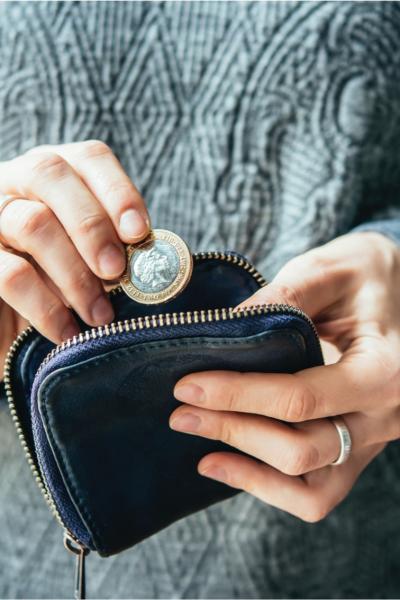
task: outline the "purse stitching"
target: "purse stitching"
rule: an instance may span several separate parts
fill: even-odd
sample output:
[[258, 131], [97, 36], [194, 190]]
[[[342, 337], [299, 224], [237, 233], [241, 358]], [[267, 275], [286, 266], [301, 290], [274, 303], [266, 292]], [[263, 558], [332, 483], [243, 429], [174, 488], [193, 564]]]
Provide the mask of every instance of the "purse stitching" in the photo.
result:
[[[104, 547], [102, 536], [99, 531], [94, 519], [81, 497], [72, 471], [64, 459], [53, 434], [50, 428], [52, 421], [52, 417], [48, 410], [48, 404], [49, 394], [62, 378], [68, 378], [72, 376], [72, 373], [58, 373], [44, 391], [42, 395], [43, 401], [43, 417], [47, 426], [46, 431], [52, 443], [52, 449], [57, 459], [63, 465], [65, 478], [74, 494], [74, 500], [85, 518], [91, 529], [91, 535], [95, 534], [98, 541], [97, 547], [102, 551]], [[138, 354], [148, 348], [155, 349], [166, 345], [167, 340], [161, 340], [158, 342], [146, 342], [135, 348], [122, 348], [113, 352], [112, 356], [106, 355], [97, 357], [94, 361], [89, 364], [77, 366], [74, 371], [74, 375], [104, 363], [109, 362], [117, 356], [125, 354]], [[191, 345], [200, 346], [205, 344], [210, 340], [199, 339], [186, 339], [168, 343], [168, 347], [179, 347]], [[274, 337], [287, 338], [291, 339], [300, 348], [298, 341], [298, 334], [276, 330], [270, 332]], [[243, 344], [243, 339], [238, 339], [233, 338], [222, 341], [217, 339], [213, 344], [217, 346], [236, 345]], [[271, 341], [272, 337], [266, 337], [258, 339], [252, 340], [252, 343], [260, 344]]]

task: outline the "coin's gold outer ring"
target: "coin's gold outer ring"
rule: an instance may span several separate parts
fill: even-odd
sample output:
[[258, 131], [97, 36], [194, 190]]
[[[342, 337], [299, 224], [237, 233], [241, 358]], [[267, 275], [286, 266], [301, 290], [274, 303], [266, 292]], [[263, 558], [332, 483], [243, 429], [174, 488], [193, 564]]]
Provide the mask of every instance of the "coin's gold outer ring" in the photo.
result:
[[[127, 266], [120, 282], [121, 286], [126, 294], [138, 303], [147, 304], [161, 304], [173, 299], [182, 292], [190, 280], [193, 269], [193, 257], [186, 243], [178, 236], [174, 233], [163, 229], [156, 229], [151, 231], [150, 235], [141, 242], [127, 246]], [[179, 269], [178, 274], [174, 281], [165, 289], [156, 293], [147, 293], [143, 292], [133, 285], [129, 276], [131, 255], [137, 250], [145, 248], [147, 245], [151, 245], [156, 240], [162, 240], [170, 243], [178, 254], [179, 262]]]

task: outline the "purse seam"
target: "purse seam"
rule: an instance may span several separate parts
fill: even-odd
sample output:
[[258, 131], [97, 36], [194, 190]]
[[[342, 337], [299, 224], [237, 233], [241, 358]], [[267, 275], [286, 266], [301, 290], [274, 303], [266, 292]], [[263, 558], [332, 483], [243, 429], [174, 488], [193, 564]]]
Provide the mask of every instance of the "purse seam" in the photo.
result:
[[[90, 534], [95, 534], [98, 542], [97, 546], [102, 552], [104, 547], [102, 536], [90, 511], [80, 495], [74, 475], [71, 468], [65, 461], [50, 427], [53, 420], [48, 407], [49, 395], [53, 388], [63, 379], [72, 377], [72, 373], [62, 372], [54, 376], [54, 378], [42, 392], [42, 404], [43, 416], [46, 426], [46, 432], [51, 441], [51, 450], [56, 455], [56, 459], [60, 462], [64, 469], [64, 475], [71, 489], [74, 493], [74, 499], [77, 505], [91, 529]], [[204, 346], [211, 338], [205, 339], [186, 338], [172, 342], [168, 340], [162, 340], [155, 342], [142, 343], [136, 347], [122, 348], [102, 356], [96, 357], [90, 364], [78, 365], [74, 370], [74, 375], [89, 369], [100, 364], [109, 362], [117, 356], [124, 354], [138, 354], [142, 352], [147, 348], [153, 349], [166, 346], [168, 341], [168, 347], [180, 347], [192, 345], [197, 346]], [[262, 337], [251, 340], [252, 344], [259, 344], [272, 341], [272, 337], [277, 337], [291, 339], [301, 349], [297, 338], [303, 336], [299, 333], [292, 333], [288, 331], [277, 330], [270, 331], [268, 336]], [[230, 338], [223, 340], [213, 341], [213, 345], [220, 346], [243, 344], [245, 339]], [[250, 338], [255, 336], [247, 336]]]

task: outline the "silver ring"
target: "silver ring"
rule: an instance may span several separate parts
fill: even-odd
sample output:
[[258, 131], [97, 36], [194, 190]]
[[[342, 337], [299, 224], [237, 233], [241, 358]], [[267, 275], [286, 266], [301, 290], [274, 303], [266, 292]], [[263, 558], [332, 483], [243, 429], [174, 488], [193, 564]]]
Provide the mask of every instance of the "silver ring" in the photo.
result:
[[352, 441], [351, 437], [350, 432], [344, 421], [342, 417], [332, 417], [331, 421], [336, 428], [339, 436], [341, 446], [339, 455], [337, 459], [330, 464], [336, 466], [342, 464], [347, 461], [350, 455], [352, 447]]

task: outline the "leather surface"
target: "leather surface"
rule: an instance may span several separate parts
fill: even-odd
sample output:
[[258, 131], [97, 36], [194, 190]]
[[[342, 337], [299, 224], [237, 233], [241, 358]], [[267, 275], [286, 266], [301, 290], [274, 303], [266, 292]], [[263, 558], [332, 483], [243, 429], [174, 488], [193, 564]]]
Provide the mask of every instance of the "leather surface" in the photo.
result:
[[[236, 305], [259, 289], [259, 285], [253, 277], [237, 263], [213, 258], [207, 258], [199, 261], [195, 260], [193, 273], [190, 282], [183, 292], [176, 298], [166, 303], [152, 306], [150, 311], [152, 314], [192, 310], [209, 309]], [[17, 351], [12, 364], [11, 373], [14, 400], [25, 437], [34, 461], [38, 467], [37, 454], [32, 434], [31, 411], [31, 391], [36, 372], [42, 361], [55, 345], [33, 329], [28, 335]], [[135, 302], [123, 293], [109, 295], [114, 308], [116, 320], [121, 320], [135, 318], [149, 314], [149, 307]], [[82, 332], [91, 328], [74, 313]], [[226, 253], [239, 256], [233, 252]]]
[[[225, 485], [200, 477], [196, 470], [197, 461], [207, 453], [224, 446], [215, 442], [173, 432], [168, 428], [168, 417], [177, 404], [172, 393], [175, 382], [185, 374], [196, 370], [219, 369], [291, 372], [321, 363], [322, 357], [317, 337], [307, 320], [290, 312], [255, 314], [250, 317], [131, 330], [97, 337], [69, 347], [57, 354], [37, 373], [41, 361], [54, 346], [37, 332], [32, 331], [17, 351], [11, 370], [15, 404], [27, 442], [65, 525], [85, 545], [105, 555], [116, 553], [134, 544], [180, 518], [236, 493]], [[213, 258], [196, 262], [190, 283], [182, 294], [168, 303], [150, 307], [138, 304], [122, 293], [111, 296], [117, 321], [152, 314], [234, 306], [258, 289], [259, 285], [250, 273], [237, 264]], [[82, 330], [89, 329], [85, 323], [80, 322]]]
[[268, 331], [242, 339], [222, 338], [185, 338], [177, 340], [150, 342], [114, 351], [53, 372], [44, 380], [39, 393], [39, 405], [47, 433], [64, 481], [75, 505], [92, 536], [94, 545], [101, 555], [113, 554], [138, 542], [179, 518], [232, 495], [237, 491], [197, 475], [196, 466], [200, 458], [210, 451], [225, 448], [223, 444], [174, 432], [168, 427], [168, 416], [178, 404], [172, 393], [175, 382], [186, 373], [210, 369], [226, 369], [246, 371], [295, 371], [307, 366], [304, 341], [300, 334], [290, 330]]

